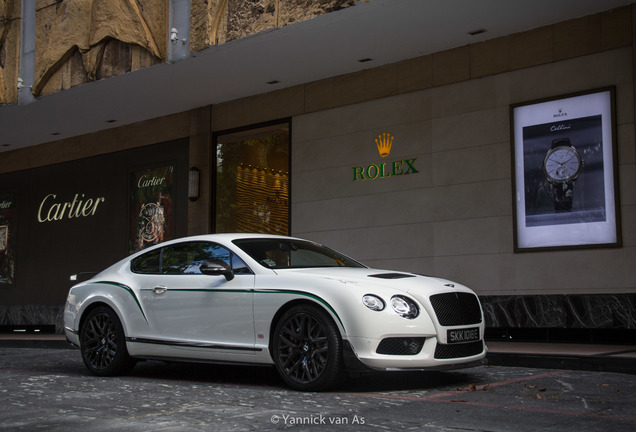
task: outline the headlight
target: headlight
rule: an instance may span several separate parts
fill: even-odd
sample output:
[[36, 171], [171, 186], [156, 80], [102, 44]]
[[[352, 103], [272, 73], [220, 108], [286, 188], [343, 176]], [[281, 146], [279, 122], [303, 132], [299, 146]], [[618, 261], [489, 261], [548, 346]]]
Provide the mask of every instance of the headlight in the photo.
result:
[[415, 302], [407, 297], [397, 295], [391, 298], [391, 305], [394, 311], [399, 315], [403, 317], [408, 319], [412, 319], [416, 318], [419, 314], [419, 310]]
[[365, 306], [372, 310], [377, 311], [381, 311], [384, 309], [385, 305], [384, 301], [378, 297], [372, 294], [368, 294], [363, 296], [362, 301]]

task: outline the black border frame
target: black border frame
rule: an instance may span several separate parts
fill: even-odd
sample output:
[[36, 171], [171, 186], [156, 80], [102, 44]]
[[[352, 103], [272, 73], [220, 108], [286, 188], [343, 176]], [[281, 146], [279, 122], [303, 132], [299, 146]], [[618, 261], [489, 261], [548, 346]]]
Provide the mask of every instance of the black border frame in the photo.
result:
[[[511, 170], [512, 192], [513, 224], [514, 253], [565, 250], [575, 250], [597, 248], [615, 248], [622, 247], [621, 211], [619, 187], [620, 187], [619, 178], [618, 150], [616, 128], [616, 86], [607, 86], [589, 90], [576, 92], [538, 99], [519, 103], [511, 104], [509, 110], [510, 118]], [[606, 92], [610, 92], [610, 117], [609, 122], [611, 130], [611, 145], [613, 172], [614, 210], [615, 216], [616, 242], [572, 245], [519, 247], [519, 227], [517, 222], [518, 216], [517, 195], [524, 192], [518, 190], [516, 178], [516, 150], [517, 144], [515, 140], [515, 109], [547, 102], [555, 102], [560, 100]]]

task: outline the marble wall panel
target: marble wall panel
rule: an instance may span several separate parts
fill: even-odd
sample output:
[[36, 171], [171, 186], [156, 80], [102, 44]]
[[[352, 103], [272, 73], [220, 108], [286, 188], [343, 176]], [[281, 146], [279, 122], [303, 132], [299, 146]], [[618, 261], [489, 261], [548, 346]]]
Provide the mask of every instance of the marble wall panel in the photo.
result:
[[63, 315], [64, 305], [28, 305], [12, 305], [10, 306], [0, 305], [0, 326], [14, 327], [25, 326], [55, 326], [55, 332], [59, 334], [63, 333]]
[[487, 327], [506, 328], [556, 328], [579, 329], [636, 329], [636, 294], [600, 294], [596, 295], [552, 295], [530, 296], [484, 296], [480, 298], [484, 312]]

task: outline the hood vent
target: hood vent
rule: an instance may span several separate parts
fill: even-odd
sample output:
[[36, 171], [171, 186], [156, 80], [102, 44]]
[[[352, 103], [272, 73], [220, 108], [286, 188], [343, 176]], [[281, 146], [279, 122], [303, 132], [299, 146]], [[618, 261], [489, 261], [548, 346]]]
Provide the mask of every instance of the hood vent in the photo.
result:
[[369, 275], [369, 277], [373, 277], [383, 279], [398, 279], [415, 277], [414, 275], [401, 273], [381, 273], [379, 274]]

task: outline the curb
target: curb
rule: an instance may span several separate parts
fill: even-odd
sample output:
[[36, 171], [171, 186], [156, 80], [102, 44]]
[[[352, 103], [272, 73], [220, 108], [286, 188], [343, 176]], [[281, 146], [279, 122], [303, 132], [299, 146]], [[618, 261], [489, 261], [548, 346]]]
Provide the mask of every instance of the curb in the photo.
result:
[[585, 356], [553, 354], [496, 353], [498, 352], [489, 352], [487, 358], [490, 365], [495, 366], [518, 367], [574, 370], [600, 372], [610, 372], [632, 374], [636, 374], [636, 359], [604, 356]]

